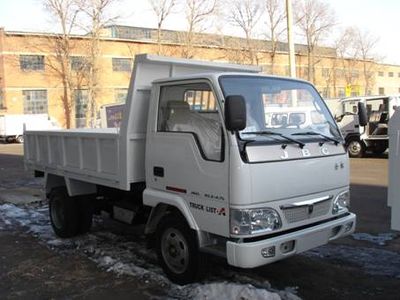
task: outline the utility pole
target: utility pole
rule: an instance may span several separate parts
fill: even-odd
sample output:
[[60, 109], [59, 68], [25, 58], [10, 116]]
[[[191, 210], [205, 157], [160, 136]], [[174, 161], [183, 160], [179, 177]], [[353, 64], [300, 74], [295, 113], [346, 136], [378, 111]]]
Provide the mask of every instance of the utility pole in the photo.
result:
[[290, 0], [286, 0], [286, 4], [287, 24], [288, 46], [289, 46], [289, 58], [290, 76], [293, 78], [297, 77], [296, 76], [296, 72], [295, 53], [293, 37], [293, 23], [292, 18], [293, 20], [292, 9], [292, 1]]

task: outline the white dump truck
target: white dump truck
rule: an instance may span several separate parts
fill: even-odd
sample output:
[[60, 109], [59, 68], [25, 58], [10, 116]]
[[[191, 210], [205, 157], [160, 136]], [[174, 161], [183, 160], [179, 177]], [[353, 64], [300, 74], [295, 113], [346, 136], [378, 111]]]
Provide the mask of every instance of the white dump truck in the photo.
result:
[[[342, 132], [350, 157], [363, 157], [366, 151], [370, 150], [376, 154], [383, 154], [387, 149], [389, 144], [388, 123], [394, 112], [396, 107], [400, 105], [400, 96], [366, 96], [362, 97], [345, 98], [340, 100], [340, 105], [336, 113], [336, 120]], [[360, 122], [358, 108], [361, 103], [366, 109], [367, 114], [365, 123]]]
[[[264, 265], [319, 246], [354, 232], [357, 217], [349, 211], [349, 162], [340, 132], [333, 118], [314, 86], [305, 81], [261, 75], [256, 67], [162, 57], [145, 54], [136, 56], [121, 128], [44, 131], [25, 131], [25, 165], [39, 176], [44, 176], [52, 227], [59, 237], [70, 237], [87, 232], [91, 225], [93, 214], [105, 211], [113, 218], [131, 224], [145, 222], [145, 232], [154, 242], [162, 268], [172, 281], [182, 284], [196, 280], [202, 271], [204, 253], [219, 255], [226, 258], [228, 264], [243, 268], [252, 268]], [[302, 122], [295, 116], [290, 123], [271, 126], [266, 121], [266, 111], [293, 111], [294, 106], [298, 112], [311, 107], [318, 122]]]
[[0, 115], [0, 138], [4, 140], [8, 143], [14, 142], [23, 143], [23, 129], [24, 125], [28, 130], [41, 130], [56, 129], [60, 129], [56, 123], [49, 118], [49, 115], [45, 114], [7, 114], [3, 115]]

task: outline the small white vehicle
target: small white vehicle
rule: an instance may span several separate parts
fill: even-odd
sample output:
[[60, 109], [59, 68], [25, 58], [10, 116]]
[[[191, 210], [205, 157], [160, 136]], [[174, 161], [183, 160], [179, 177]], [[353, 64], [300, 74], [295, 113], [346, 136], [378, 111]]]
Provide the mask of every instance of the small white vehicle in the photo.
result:
[[[52, 227], [59, 237], [70, 237], [87, 232], [91, 225], [93, 212], [107, 211], [113, 218], [130, 224], [145, 222], [145, 233], [154, 238], [159, 259], [164, 271], [172, 281], [182, 284], [196, 280], [204, 265], [202, 253], [209, 253], [225, 257], [229, 265], [244, 268], [258, 267], [322, 245], [353, 232], [356, 224], [356, 216], [349, 211], [349, 163], [340, 132], [334, 120], [314, 86], [305, 81], [261, 75], [259, 68], [146, 55], [137, 55], [120, 130], [116, 128], [25, 132], [25, 164], [39, 176], [44, 176]], [[307, 107], [318, 113], [318, 127], [311, 122], [305, 126], [271, 126], [265, 117], [269, 109], [279, 112], [279, 106], [283, 112], [292, 107], [295, 112]]]
[[324, 134], [324, 130], [329, 129], [325, 123], [325, 117], [313, 107], [265, 107], [265, 119], [267, 127], [276, 128], [307, 128], [318, 131]]
[[23, 130], [24, 124], [28, 130], [37, 130], [60, 129], [55, 122], [51, 120], [47, 114], [8, 114], [6, 115], [0, 115], [0, 138], [4, 139], [8, 143], [14, 142], [23, 143]]
[[[397, 96], [368, 96], [364, 97], [345, 98], [340, 101], [341, 104], [339, 109], [336, 113], [336, 120], [346, 141], [346, 145], [350, 157], [363, 157], [367, 150], [372, 150], [375, 154], [379, 154], [383, 153], [387, 150], [389, 142], [388, 129], [388, 123], [395, 110], [396, 107], [400, 105], [400, 98]], [[366, 107], [367, 115], [367, 120], [366, 124], [360, 124], [358, 110], [359, 103]]]

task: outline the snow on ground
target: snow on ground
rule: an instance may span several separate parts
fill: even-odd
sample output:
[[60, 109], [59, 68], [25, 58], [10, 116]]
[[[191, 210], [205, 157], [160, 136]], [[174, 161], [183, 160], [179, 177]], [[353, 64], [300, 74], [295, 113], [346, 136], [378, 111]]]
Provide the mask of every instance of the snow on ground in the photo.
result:
[[99, 266], [107, 271], [122, 275], [134, 276], [142, 279], [146, 282], [153, 280], [159, 283], [167, 289], [171, 298], [184, 299], [188, 298], [213, 300], [220, 299], [222, 294], [224, 299], [280, 299], [295, 300], [300, 299], [295, 295], [296, 290], [291, 287], [281, 291], [272, 289], [268, 281], [238, 275], [229, 270], [219, 272], [224, 275], [212, 278], [210, 282], [190, 284], [185, 286], [174, 285], [166, 278], [158, 264], [155, 252], [148, 250], [142, 228], [126, 226], [122, 231], [121, 226], [113, 228], [113, 223], [108, 223], [100, 217], [96, 217], [91, 232], [83, 236], [67, 239], [59, 239], [52, 231], [48, 215], [48, 206], [41, 203], [31, 205], [22, 207], [11, 204], [0, 205], [0, 230], [6, 230], [16, 226], [22, 226], [25, 231], [33, 235], [50, 248], [60, 253], [80, 253], [85, 255]]
[[390, 241], [397, 237], [398, 236], [394, 233], [381, 233], [377, 235], [373, 235], [366, 233], [356, 233], [352, 234], [352, 236], [355, 240], [359, 240], [366, 241], [382, 246], [386, 245], [386, 241]]

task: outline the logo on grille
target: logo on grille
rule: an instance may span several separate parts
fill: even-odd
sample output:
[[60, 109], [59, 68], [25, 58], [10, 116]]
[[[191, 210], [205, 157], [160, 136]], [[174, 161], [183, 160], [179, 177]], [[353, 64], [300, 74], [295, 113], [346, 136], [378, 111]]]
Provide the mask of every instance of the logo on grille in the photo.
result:
[[308, 214], [311, 215], [312, 214], [314, 209], [314, 205], [310, 204], [312, 205], [308, 205]]

